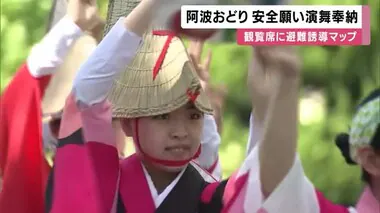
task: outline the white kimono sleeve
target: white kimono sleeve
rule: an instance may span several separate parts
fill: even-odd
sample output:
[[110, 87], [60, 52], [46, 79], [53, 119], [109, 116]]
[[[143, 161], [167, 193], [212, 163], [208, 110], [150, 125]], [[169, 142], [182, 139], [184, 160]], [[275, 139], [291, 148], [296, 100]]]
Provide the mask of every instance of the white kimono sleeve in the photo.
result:
[[[320, 213], [318, 201], [314, 186], [312, 184], [305, 175], [300, 161], [299, 156], [297, 156], [293, 165], [286, 176], [271, 194], [268, 198], [264, 198], [261, 188], [259, 163], [259, 151], [258, 146], [255, 146], [245, 160], [237, 175], [237, 177], [245, 175], [248, 173], [248, 177], [244, 185], [245, 185], [241, 195], [243, 200], [242, 206], [245, 213], [256, 213], [260, 212], [271, 213]], [[250, 124], [250, 134], [254, 133], [252, 126]]]
[[40, 42], [33, 47], [27, 59], [27, 64], [31, 75], [37, 78], [47, 75], [53, 74], [63, 62], [74, 43], [79, 37], [83, 35], [82, 31], [69, 17], [64, 17], [48, 32]]
[[219, 134], [217, 130], [217, 126], [214, 117], [211, 115], [205, 115], [204, 120], [204, 125], [202, 134], [201, 149], [201, 154], [197, 160], [200, 166], [204, 169], [208, 171], [212, 176], [218, 180], [221, 180], [222, 174], [220, 163], [218, 157], [218, 153], [221, 139]]
[[258, 147], [255, 147], [249, 155], [244, 164], [242, 170], [238, 172], [244, 172], [244, 167], [249, 169], [249, 174], [247, 182], [247, 187], [244, 204], [244, 209], [246, 213], [255, 213], [260, 210], [269, 213], [320, 213], [318, 201], [314, 187], [305, 175], [300, 160], [298, 156], [297, 156], [293, 165], [289, 172], [279, 185], [276, 188], [267, 198], [264, 198], [261, 188], [259, 169]]
[[78, 72], [73, 84], [73, 91], [76, 97], [77, 101], [85, 105], [93, 105], [104, 101], [115, 77], [132, 61], [140, 44], [142, 38], [124, 27], [123, 22], [124, 18], [120, 18], [117, 23], [113, 26], [111, 30], [93, 52], [89, 58], [80, 68], [79, 72]]

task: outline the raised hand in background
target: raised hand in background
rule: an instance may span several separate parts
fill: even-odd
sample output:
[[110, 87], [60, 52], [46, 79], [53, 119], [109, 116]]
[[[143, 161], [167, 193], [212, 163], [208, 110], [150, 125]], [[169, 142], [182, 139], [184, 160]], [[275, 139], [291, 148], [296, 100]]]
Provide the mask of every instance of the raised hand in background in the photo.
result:
[[211, 103], [214, 110], [214, 117], [216, 121], [218, 129], [219, 134], [221, 134], [222, 128], [222, 118], [223, 110], [225, 99], [227, 92], [227, 88], [221, 85], [215, 86], [211, 85], [210, 82], [211, 75], [210, 74], [210, 66], [212, 58], [212, 53], [209, 49], [206, 59], [202, 61], [201, 57], [204, 45], [204, 40], [191, 40], [189, 47], [188, 52], [193, 63], [196, 71], [200, 79], [201, 86], [205, 91], [209, 98]]
[[[279, 47], [254, 47], [252, 59], [248, 72], [248, 86], [253, 107], [254, 116], [259, 122], [263, 122], [268, 105], [270, 95], [276, 85], [276, 80], [279, 74], [290, 76], [298, 75], [300, 73], [294, 73], [300, 71], [300, 61], [295, 49], [292, 47]], [[281, 73], [277, 72], [271, 72], [271, 70], [281, 70]]]
[[67, 10], [67, 16], [68, 16], [84, 31], [88, 31], [92, 29], [98, 25], [100, 20], [96, 0], [70, 0], [68, 1]]

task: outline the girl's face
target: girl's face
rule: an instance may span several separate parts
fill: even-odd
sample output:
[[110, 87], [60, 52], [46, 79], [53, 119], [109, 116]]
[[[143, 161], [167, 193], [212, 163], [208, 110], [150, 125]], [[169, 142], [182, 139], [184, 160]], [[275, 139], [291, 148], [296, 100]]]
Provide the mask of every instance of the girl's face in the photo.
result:
[[[203, 127], [203, 113], [196, 109], [194, 105], [189, 103], [174, 111], [169, 113], [156, 116], [144, 117], [139, 118], [137, 123], [138, 127], [138, 139], [142, 149], [146, 154], [154, 158], [162, 160], [180, 161], [189, 159], [193, 157], [197, 151], [201, 141], [201, 135]], [[136, 128], [134, 119], [124, 119], [122, 122], [122, 127], [127, 136], [133, 136], [136, 141]]]
[[376, 150], [372, 147], [364, 147], [366, 148], [361, 148], [358, 151], [357, 158], [358, 156], [358, 162], [369, 175], [370, 173], [370, 176], [376, 178], [376, 179], [380, 179], [380, 150]]

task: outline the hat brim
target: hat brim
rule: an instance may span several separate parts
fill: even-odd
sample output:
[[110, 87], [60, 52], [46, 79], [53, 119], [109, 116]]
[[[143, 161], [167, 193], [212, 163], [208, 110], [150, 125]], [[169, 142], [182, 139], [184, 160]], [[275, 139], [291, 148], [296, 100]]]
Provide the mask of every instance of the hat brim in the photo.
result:
[[59, 111], [64, 107], [65, 101], [67, 97], [71, 91], [74, 78], [81, 64], [88, 58], [91, 53], [96, 47], [97, 43], [95, 39], [88, 35], [84, 35], [75, 42], [75, 43], [64, 60], [63, 64], [58, 68], [57, 72], [53, 74], [52, 78], [46, 90], [42, 103], [42, 110], [44, 114], [53, 114]]

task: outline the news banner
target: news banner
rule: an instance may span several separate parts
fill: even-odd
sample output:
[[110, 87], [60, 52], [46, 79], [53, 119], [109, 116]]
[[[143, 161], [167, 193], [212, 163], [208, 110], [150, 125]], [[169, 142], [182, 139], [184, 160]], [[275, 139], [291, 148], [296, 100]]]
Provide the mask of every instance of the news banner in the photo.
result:
[[186, 5], [181, 7], [181, 27], [184, 29], [237, 29], [236, 39], [238, 44], [243, 45], [370, 45], [370, 7], [361, 5], [349, 6], [326, 5], [322, 6], [298, 5], [296, 6], [286, 5], [193, 5]]

